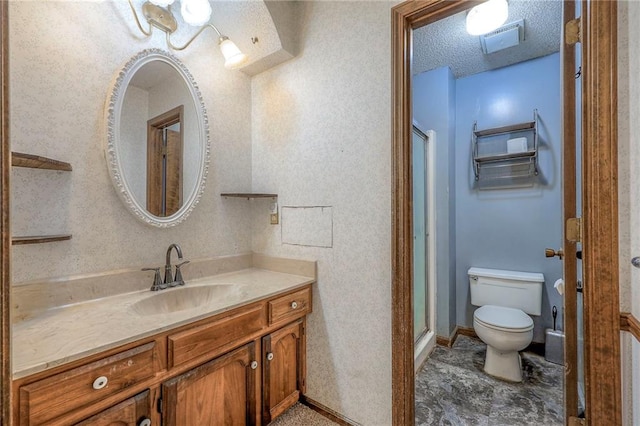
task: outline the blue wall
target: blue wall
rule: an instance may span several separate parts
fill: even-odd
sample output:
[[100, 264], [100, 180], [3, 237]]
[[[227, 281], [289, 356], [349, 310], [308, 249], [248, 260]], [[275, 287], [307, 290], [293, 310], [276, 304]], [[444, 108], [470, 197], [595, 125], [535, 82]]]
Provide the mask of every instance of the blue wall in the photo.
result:
[[[561, 248], [562, 233], [561, 214], [561, 123], [560, 68], [559, 53], [515, 65], [462, 78], [456, 81], [456, 136], [455, 147], [456, 195], [455, 210], [457, 325], [472, 327], [474, 307], [470, 303], [469, 285], [467, 271], [470, 266], [544, 273], [546, 279], [541, 317], [535, 317], [534, 341], [544, 341], [544, 328], [552, 325], [551, 308], [555, 304], [559, 310], [558, 324], [562, 324], [562, 298], [553, 288], [553, 284], [562, 274], [562, 261], [544, 258], [544, 248]], [[533, 109], [538, 109], [539, 123], [539, 169], [544, 183], [530, 188], [487, 190], [481, 191], [473, 188], [473, 175], [471, 163], [471, 134], [475, 120], [480, 130], [533, 120]]]
[[454, 157], [455, 135], [455, 80], [449, 68], [444, 67], [414, 76], [413, 83], [413, 99], [414, 119], [422, 131], [435, 130], [436, 134], [435, 148], [436, 228], [436, 290], [437, 294], [436, 319], [436, 334], [447, 338], [454, 329], [456, 324], [456, 286], [450, 284], [455, 282], [455, 224], [454, 220], [455, 204], [455, 176]]

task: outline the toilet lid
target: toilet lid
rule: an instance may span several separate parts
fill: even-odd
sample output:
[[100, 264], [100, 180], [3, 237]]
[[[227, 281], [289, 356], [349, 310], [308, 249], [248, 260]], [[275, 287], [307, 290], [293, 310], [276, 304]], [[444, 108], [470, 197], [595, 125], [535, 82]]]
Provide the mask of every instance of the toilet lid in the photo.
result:
[[533, 321], [531, 317], [519, 309], [510, 308], [490, 305], [486, 305], [477, 309], [474, 314], [474, 318], [480, 322], [490, 327], [498, 327], [502, 329], [508, 329], [521, 331], [525, 331], [533, 328]]

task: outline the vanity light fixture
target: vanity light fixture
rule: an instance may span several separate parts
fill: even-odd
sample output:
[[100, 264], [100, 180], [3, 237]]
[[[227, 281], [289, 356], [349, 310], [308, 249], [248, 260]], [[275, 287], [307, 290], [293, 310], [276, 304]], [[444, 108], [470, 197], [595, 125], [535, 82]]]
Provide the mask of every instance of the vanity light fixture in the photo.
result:
[[507, 0], [489, 0], [472, 8], [468, 13], [466, 19], [466, 29], [469, 34], [479, 36], [490, 32], [500, 27], [508, 19], [508, 7]]
[[181, 0], [181, 14], [183, 19], [187, 24], [202, 27], [183, 46], [177, 46], [172, 43], [170, 35], [177, 30], [178, 24], [171, 10], [171, 6], [175, 0], [148, 0], [142, 6], [142, 13], [149, 25], [149, 29], [145, 30], [142, 26], [137, 13], [133, 5], [132, 0], [128, 0], [137, 25], [141, 32], [147, 36], [151, 36], [153, 26], [165, 32], [168, 46], [174, 50], [185, 50], [206, 28], [211, 28], [217, 33], [219, 47], [225, 59], [225, 67], [231, 69], [239, 67], [247, 60], [247, 56], [243, 54], [234, 42], [224, 35], [212, 24], [208, 22], [211, 15], [211, 7], [208, 0]]

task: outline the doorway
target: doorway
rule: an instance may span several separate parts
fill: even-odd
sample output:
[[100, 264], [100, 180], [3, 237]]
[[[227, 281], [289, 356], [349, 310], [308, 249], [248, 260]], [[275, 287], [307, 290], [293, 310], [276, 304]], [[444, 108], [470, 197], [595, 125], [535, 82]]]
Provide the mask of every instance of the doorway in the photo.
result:
[[[582, 228], [585, 312], [585, 359], [586, 419], [591, 422], [605, 421], [615, 424], [620, 424], [620, 383], [619, 330], [620, 315], [618, 301], [617, 243], [616, 143], [617, 111], [615, 103], [616, 73], [616, 2], [591, 2], [588, 8], [583, 8], [582, 24], [583, 62], [583, 90], [584, 98], [582, 115], [583, 129], [583, 209]], [[393, 374], [393, 425], [414, 424], [414, 409], [412, 286], [412, 251], [411, 195], [411, 122], [412, 118], [411, 91], [411, 65], [412, 33], [414, 29], [470, 8], [477, 2], [435, 0], [422, 2], [404, 2], [392, 10], [393, 40], [394, 169], [393, 178], [393, 334], [394, 351]]]
[[183, 148], [184, 133], [182, 129], [184, 121], [184, 106], [181, 105], [147, 121], [147, 169], [146, 190], [147, 210], [153, 215], [160, 217], [168, 217], [174, 214], [183, 206]]
[[[449, 315], [437, 315], [438, 347], [416, 378], [416, 418], [428, 423], [444, 416], [450, 421], [488, 423], [504, 421], [511, 415], [549, 425], [562, 423], [562, 412], [557, 409], [562, 400], [563, 383], [561, 341], [554, 342], [558, 355], [544, 359], [545, 329], [553, 331], [552, 308], [558, 313], [556, 335], [563, 330], [562, 297], [552, 286], [562, 275], [562, 261], [545, 259], [545, 248], [561, 246], [562, 200], [561, 160], [562, 155], [560, 46], [562, 22], [562, 2], [509, 1], [509, 17], [502, 27], [481, 36], [469, 34], [465, 26], [466, 10], [414, 30], [413, 35], [412, 91], [413, 119], [436, 129], [443, 142], [437, 150], [439, 186], [436, 207], [438, 214], [438, 307], [444, 306]], [[456, 377], [464, 378], [465, 383], [480, 387], [493, 379], [484, 372], [485, 345], [474, 333], [474, 313], [478, 306], [487, 304], [515, 308], [528, 314], [526, 319], [535, 321], [531, 345], [522, 359], [526, 366], [522, 384], [507, 386], [498, 380], [479, 394], [462, 399], [443, 388], [438, 392], [425, 384], [437, 382], [440, 376], [434, 370], [447, 367], [452, 387]], [[506, 299], [504, 287], [492, 299], [483, 291], [483, 301], [475, 299], [467, 271], [471, 268], [542, 274], [545, 282], [538, 285], [541, 295], [536, 307], [524, 306], [515, 299]], [[526, 397], [537, 402], [532, 408], [512, 404], [495, 406], [501, 395]], [[516, 45], [502, 48], [506, 33], [514, 36]], [[414, 167], [414, 210], [416, 203], [416, 172]], [[474, 352], [473, 363], [468, 357], [471, 346]], [[420, 285], [414, 278], [414, 294]], [[414, 300], [414, 310], [419, 307], [419, 300]], [[468, 410], [471, 400], [475, 409]], [[504, 326], [513, 326], [506, 319]]]

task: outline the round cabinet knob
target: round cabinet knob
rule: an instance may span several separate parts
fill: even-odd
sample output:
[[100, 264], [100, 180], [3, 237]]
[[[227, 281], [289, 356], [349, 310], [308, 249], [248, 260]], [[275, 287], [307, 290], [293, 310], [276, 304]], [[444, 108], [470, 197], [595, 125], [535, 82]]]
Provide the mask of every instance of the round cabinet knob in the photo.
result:
[[632, 265], [637, 268], [640, 268], [640, 257], [634, 257], [631, 261]]
[[297, 309], [298, 307], [298, 305], [296, 301], [293, 301], [290, 306], [291, 306], [292, 309]]
[[108, 380], [109, 379], [105, 376], [101, 376], [97, 378], [96, 378], [93, 383], [93, 389], [98, 390], [102, 389], [107, 386]]
[[151, 420], [148, 418], [143, 418], [138, 425], [139, 426], [151, 426]]
[[255, 361], [252, 361], [250, 365], [251, 369], [256, 370], [258, 366], [258, 362], [254, 360]]
[[269, 361], [273, 360], [274, 356], [274, 354], [272, 353], [268, 353], [267, 356], [267, 360]]

